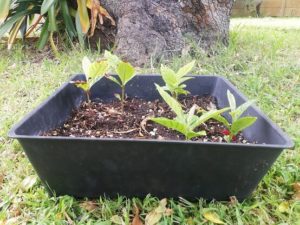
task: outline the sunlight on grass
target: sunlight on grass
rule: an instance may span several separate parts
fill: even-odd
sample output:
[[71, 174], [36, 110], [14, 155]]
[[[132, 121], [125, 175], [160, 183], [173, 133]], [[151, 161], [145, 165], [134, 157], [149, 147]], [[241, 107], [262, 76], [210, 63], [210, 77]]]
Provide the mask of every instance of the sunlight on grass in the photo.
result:
[[300, 29], [300, 18], [295, 17], [295, 18], [286, 17], [286, 18], [266, 17], [264, 18], [237, 18], [231, 19], [231, 28], [233, 28], [237, 26], [241, 26], [260, 27], [265, 28], [284, 29]]

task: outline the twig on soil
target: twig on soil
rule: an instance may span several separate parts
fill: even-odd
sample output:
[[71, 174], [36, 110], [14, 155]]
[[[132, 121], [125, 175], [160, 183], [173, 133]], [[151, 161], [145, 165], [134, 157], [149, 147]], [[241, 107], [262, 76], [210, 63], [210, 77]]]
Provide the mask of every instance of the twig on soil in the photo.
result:
[[140, 126], [144, 132], [149, 133], [146, 129], [146, 125], [147, 123], [151, 118], [152, 117], [147, 117], [141, 121]]
[[130, 133], [134, 131], [138, 130], [138, 128], [133, 128], [135, 129], [131, 129], [126, 131], [114, 131], [114, 133], [121, 134], [125, 134]]

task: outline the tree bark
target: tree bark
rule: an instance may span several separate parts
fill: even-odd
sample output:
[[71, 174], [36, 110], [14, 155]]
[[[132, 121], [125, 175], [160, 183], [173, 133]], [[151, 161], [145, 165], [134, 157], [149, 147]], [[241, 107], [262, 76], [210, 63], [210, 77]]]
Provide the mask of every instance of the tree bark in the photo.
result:
[[187, 37], [191, 38], [204, 49], [209, 49], [220, 42], [226, 45], [228, 44], [229, 21], [233, 0], [100, 0], [101, 4], [108, 10], [115, 19], [117, 23], [117, 27], [101, 28], [100, 34], [93, 39], [97, 39], [100, 35], [103, 45], [115, 43], [115, 52], [125, 60], [129, 61], [135, 65], [141, 66], [148, 62], [151, 57], [181, 53], [185, 45], [185, 41]]

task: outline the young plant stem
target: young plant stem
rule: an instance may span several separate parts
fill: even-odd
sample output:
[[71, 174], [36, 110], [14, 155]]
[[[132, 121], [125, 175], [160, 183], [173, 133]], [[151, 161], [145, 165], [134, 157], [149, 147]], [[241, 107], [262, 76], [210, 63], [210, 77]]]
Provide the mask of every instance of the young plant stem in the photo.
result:
[[124, 112], [124, 108], [125, 96], [125, 86], [124, 85], [120, 88], [122, 89], [121, 98], [121, 106], [122, 114]]
[[176, 99], [177, 101], [177, 94], [178, 93], [174, 92], [172, 93], [172, 97]]
[[87, 91], [86, 92], [87, 103], [90, 104], [91, 100], [90, 99], [90, 93], [91, 92]]

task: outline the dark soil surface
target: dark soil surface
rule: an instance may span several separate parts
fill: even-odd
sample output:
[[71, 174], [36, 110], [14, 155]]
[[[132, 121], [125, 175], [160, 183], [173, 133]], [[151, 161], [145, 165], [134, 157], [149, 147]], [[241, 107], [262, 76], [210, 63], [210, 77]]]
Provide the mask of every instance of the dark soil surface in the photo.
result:
[[[124, 106], [124, 114], [121, 110], [121, 103], [117, 100], [109, 103], [99, 102], [83, 103], [79, 109], [73, 111], [70, 119], [66, 121], [63, 126], [44, 134], [46, 136], [58, 136], [81, 137], [104, 138], [127, 138], [148, 139], [171, 140], [185, 140], [184, 136], [176, 131], [171, 130], [164, 127], [149, 120], [150, 117], [161, 117], [174, 118], [175, 114], [172, 112], [167, 104], [159, 100], [151, 101], [146, 101], [141, 99], [133, 98], [127, 100]], [[225, 142], [223, 133], [226, 129], [226, 127], [220, 123], [214, 120], [210, 120], [203, 124], [198, 129], [205, 130], [207, 134], [206, 136], [198, 137], [192, 139], [193, 141], [210, 142]], [[195, 96], [188, 96], [180, 101], [184, 109], [188, 110], [195, 104], [205, 110], [215, 109], [217, 104], [215, 99], [210, 96], [203, 97]], [[248, 143], [240, 133], [236, 138], [235, 142], [240, 143]]]

